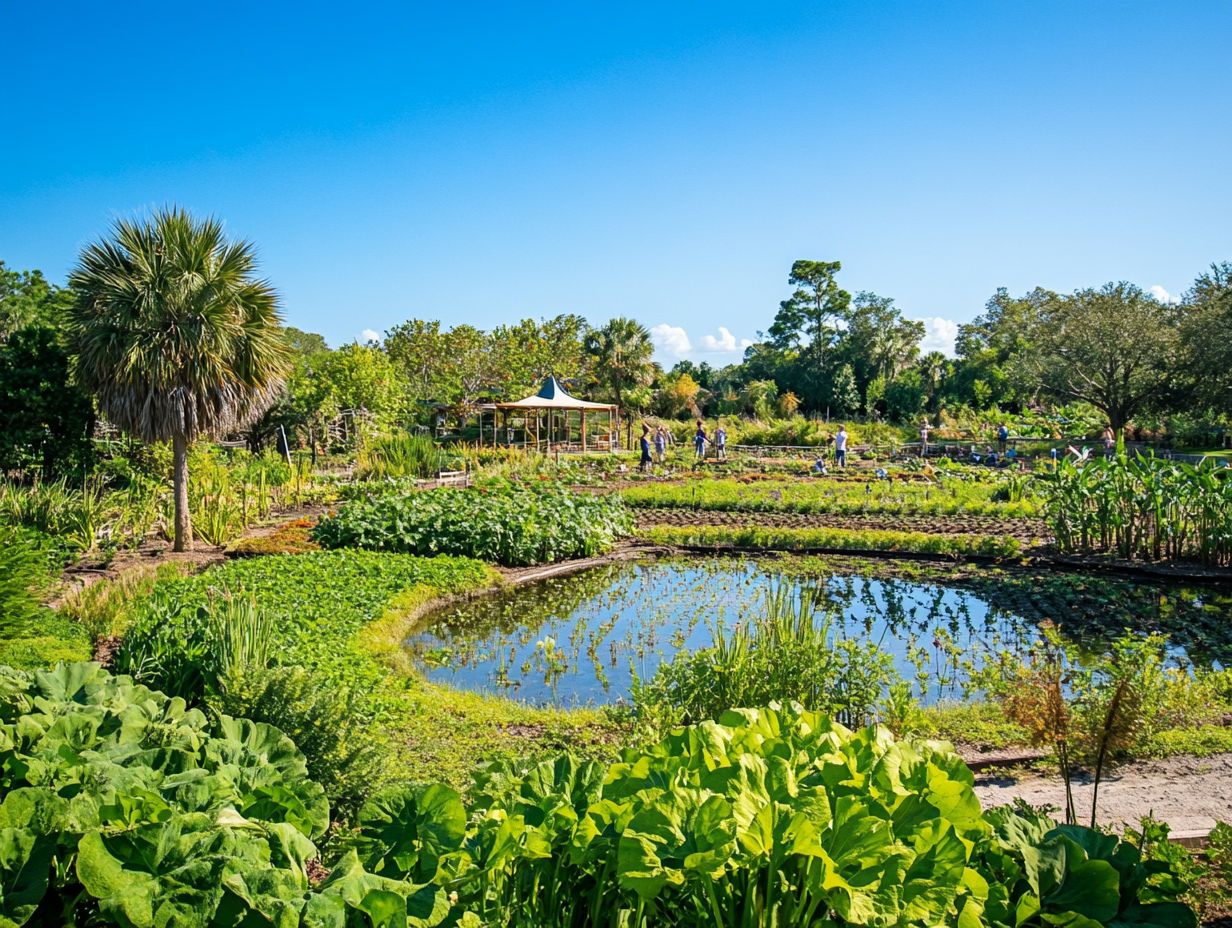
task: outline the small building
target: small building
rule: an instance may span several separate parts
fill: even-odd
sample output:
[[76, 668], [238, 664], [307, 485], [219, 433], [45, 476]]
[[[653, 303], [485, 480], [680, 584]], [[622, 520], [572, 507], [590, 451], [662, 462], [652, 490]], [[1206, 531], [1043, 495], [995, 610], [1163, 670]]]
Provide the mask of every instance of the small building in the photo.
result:
[[[484, 411], [492, 411], [492, 445], [520, 446], [545, 451], [561, 451], [616, 450], [618, 406], [578, 399], [567, 392], [555, 377], [549, 375], [537, 393], [516, 401], [487, 404], [480, 408], [480, 443], [485, 442]], [[596, 424], [595, 416], [601, 415], [605, 418]]]

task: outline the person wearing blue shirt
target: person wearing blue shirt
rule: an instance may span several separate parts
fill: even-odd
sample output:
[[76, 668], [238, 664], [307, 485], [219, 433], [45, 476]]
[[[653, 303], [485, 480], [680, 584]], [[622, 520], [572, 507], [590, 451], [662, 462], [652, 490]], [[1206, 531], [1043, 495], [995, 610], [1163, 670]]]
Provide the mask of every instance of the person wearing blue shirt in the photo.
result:
[[1006, 454], [1009, 435], [1009, 431], [1006, 424], [1002, 423], [998, 430], [999, 451], [1002, 456]]

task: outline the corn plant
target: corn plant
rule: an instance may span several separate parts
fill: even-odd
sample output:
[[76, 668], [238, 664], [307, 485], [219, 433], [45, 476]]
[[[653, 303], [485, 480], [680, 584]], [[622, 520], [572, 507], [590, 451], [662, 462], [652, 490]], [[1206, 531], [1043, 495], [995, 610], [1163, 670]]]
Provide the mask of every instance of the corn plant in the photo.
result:
[[1090, 460], [1082, 464], [1063, 462], [1052, 477], [1042, 481], [1046, 518], [1052, 528], [1057, 545], [1062, 551], [1084, 553], [1110, 553], [1124, 559], [1156, 560], [1190, 560], [1211, 566], [1232, 566], [1232, 470], [1209, 463], [1195, 465], [1148, 456], [1130, 457], [1122, 455], [1109, 459]]

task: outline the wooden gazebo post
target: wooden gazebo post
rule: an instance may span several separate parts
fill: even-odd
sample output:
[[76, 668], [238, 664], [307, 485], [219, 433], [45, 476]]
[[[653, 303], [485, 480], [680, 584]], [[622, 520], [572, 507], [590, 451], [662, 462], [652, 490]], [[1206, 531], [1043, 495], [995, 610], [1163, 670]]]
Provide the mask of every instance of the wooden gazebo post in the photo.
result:
[[585, 454], [587, 449], [586, 412], [584, 408], [581, 412], [581, 424], [580, 428], [581, 434], [581, 439], [582, 453]]

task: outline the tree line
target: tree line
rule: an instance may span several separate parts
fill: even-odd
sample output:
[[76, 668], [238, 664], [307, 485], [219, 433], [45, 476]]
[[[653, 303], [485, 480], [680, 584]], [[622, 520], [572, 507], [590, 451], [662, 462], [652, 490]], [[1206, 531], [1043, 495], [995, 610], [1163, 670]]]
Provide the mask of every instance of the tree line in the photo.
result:
[[[139, 437], [172, 436], [167, 420], [179, 416], [180, 431], [243, 430], [257, 446], [283, 429], [296, 441], [319, 435], [343, 409], [364, 409], [383, 429], [433, 423], [442, 417], [458, 426], [484, 401], [521, 398], [553, 373], [579, 396], [615, 403], [635, 415], [862, 418], [907, 423], [955, 409], [1014, 412], [1043, 404], [1081, 402], [1096, 408], [1118, 432], [1137, 417], [1172, 413], [1226, 427], [1232, 402], [1232, 263], [1212, 265], [1175, 304], [1121, 281], [1064, 295], [1041, 287], [1017, 297], [998, 289], [979, 316], [959, 329], [955, 358], [919, 349], [925, 326], [904, 316], [893, 299], [840, 287], [841, 262], [797, 260], [788, 271], [788, 291], [768, 328], [737, 362], [722, 367], [683, 359], [668, 370], [655, 363], [651, 334], [640, 322], [621, 316], [596, 327], [575, 313], [503, 324], [488, 330], [415, 318], [391, 327], [381, 340], [331, 349], [322, 336], [279, 324], [271, 295], [251, 277], [252, 254], [224, 241], [218, 225], [171, 212], [146, 223], [119, 224], [112, 238], [88, 247], [66, 288], [50, 283], [39, 271], [14, 271], [0, 263], [0, 470], [62, 474], [88, 469], [92, 452], [89, 434], [98, 411]], [[203, 338], [216, 356], [185, 367], [194, 352], [175, 341], [151, 343], [133, 320], [142, 314], [140, 280], [170, 273], [158, 239], [178, 234], [184, 240], [182, 262], [206, 261], [222, 293], [260, 316], [272, 337], [245, 343], [242, 328], [213, 330], [191, 301], [175, 310], [181, 340]], [[157, 383], [176, 367], [199, 380], [179, 385], [193, 393], [195, 405], [149, 406]], [[226, 377], [239, 359], [247, 364], [255, 402]], [[123, 404], [145, 404], [140, 417]], [[265, 366], [275, 376], [254, 377]]]

